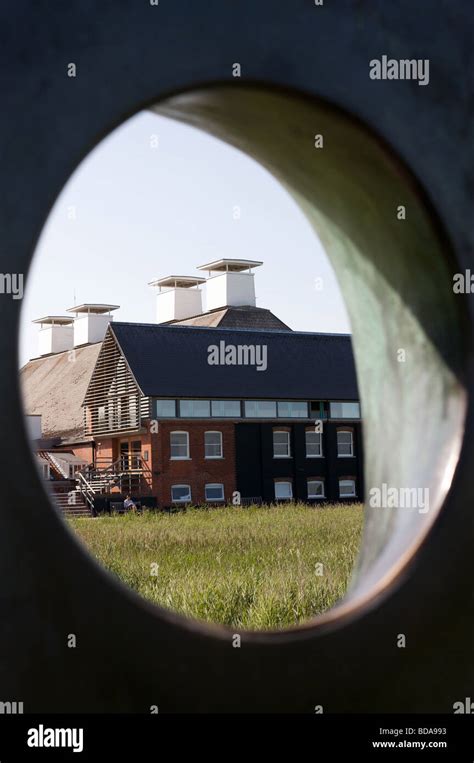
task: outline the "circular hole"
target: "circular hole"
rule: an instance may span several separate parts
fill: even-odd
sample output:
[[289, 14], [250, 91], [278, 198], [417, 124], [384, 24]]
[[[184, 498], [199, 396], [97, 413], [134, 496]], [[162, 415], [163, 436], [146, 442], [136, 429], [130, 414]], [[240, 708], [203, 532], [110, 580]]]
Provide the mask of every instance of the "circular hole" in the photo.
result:
[[[189, 124], [232, 145], [256, 160], [284, 186], [319, 237], [333, 266], [349, 312], [364, 424], [364, 480], [357, 472], [361, 464], [342, 470], [338, 452], [352, 447], [360, 425], [353, 421], [350, 426], [342, 420], [342, 406], [332, 421], [330, 404], [353, 401], [353, 396], [339, 391], [348, 372], [344, 365], [338, 378], [334, 358], [340, 350], [332, 348], [328, 357], [320, 352], [319, 364], [322, 378], [332, 369], [337, 394], [307, 394], [306, 403], [322, 402], [323, 430], [341, 431], [340, 443], [333, 443], [332, 463], [328, 451], [324, 471], [304, 472], [304, 484], [317, 492], [336, 480], [338, 488], [348, 493], [363, 489], [367, 499], [363, 543], [348, 595], [319, 621], [333, 619], [388, 588], [424, 538], [443, 502], [455, 469], [462, 435], [465, 399], [462, 367], [462, 316], [452, 290], [453, 261], [446, 239], [413, 177], [367, 129], [330, 105], [271, 88], [217, 86], [174, 96], [150, 107], [150, 112]], [[42, 412], [30, 405], [41, 386], [50, 390], [46, 396], [54, 401], [53, 365], [70, 350], [62, 350], [61, 342], [77, 330], [79, 346], [71, 351], [70, 363], [89, 356], [81, 373], [95, 376], [85, 401], [86, 430], [95, 440], [94, 469], [87, 472], [90, 447], [75, 443], [65, 468], [82, 473], [75, 478], [86, 502], [93, 498], [96, 509], [122, 502], [128, 493], [136, 499], [132, 473], [140, 468], [153, 485], [165, 483], [172, 500], [161, 498], [159, 506], [192, 502], [194, 475], [186, 468], [194, 436], [218, 456], [223, 446], [235, 441], [236, 424], [231, 424], [229, 439], [223, 434], [228, 423], [222, 420], [222, 438], [215, 439], [216, 427], [202, 423], [204, 400], [215, 400], [218, 409], [223, 400], [237, 399], [244, 418], [246, 395], [208, 393], [197, 383], [199, 375], [186, 368], [187, 386], [166, 377], [166, 351], [162, 369], [169, 385], [161, 384], [158, 395], [150, 385], [142, 395], [162, 407], [149, 409], [139, 399], [132, 400], [131, 374], [143, 352], [153, 357], [153, 347], [134, 328], [110, 330], [103, 344], [97, 341], [108, 318], [99, 304], [78, 309], [75, 330], [57, 318], [43, 323], [45, 342], [60, 343], [42, 348], [50, 351], [44, 374], [22, 372], [27, 414]], [[138, 266], [130, 240], [130, 257], [117, 268], [113, 251], [107, 248], [109, 226], [120, 216], [120, 210], [106, 208], [107, 177], [105, 164], [97, 181], [103, 183], [103, 213], [98, 205], [88, 212], [101, 215], [97, 221], [97, 246], [107, 252], [107, 273], [99, 288], [130, 278]], [[271, 425], [263, 420], [258, 424], [258, 434], [270, 426], [273, 433], [274, 455], [285, 456], [294, 447], [295, 424], [277, 411], [262, 410], [277, 402], [277, 394], [252, 395], [267, 401], [253, 418], [271, 416]], [[69, 217], [70, 231], [64, 238], [64, 251], [74, 246], [74, 267], [65, 253], [68, 268], [77, 273], [83, 266], [76, 217], [82, 212], [73, 202], [61, 210]], [[270, 479], [277, 498], [293, 496], [298, 478], [294, 461], [286, 474], [274, 464], [261, 483]], [[133, 534], [139, 517], [89, 520], [91, 531], [76, 523], [83, 538], [88, 532], [103, 534], [120, 521], [120, 535]], [[357, 533], [354, 509], [317, 509], [330, 528]], [[318, 277], [299, 270], [298, 254], [289, 241], [287, 261], [294, 276], [293, 299], [286, 304], [297, 306], [309, 278]], [[227, 500], [240, 486], [208, 469], [208, 502], [221, 497], [221, 484]], [[143, 163], [154, 161], [152, 151], [162, 151], [159, 133], [143, 135]], [[159, 284], [189, 301], [197, 299], [198, 283]], [[155, 441], [135, 438], [144, 419], [158, 421]], [[139, 295], [132, 298], [133, 321], [147, 321], [149, 307]], [[290, 530], [300, 539], [309, 508], [293, 513]], [[160, 427], [169, 439], [169, 458], [155, 459], [153, 442], [164, 451], [164, 441], [158, 440]], [[120, 483], [119, 500], [112, 499], [117, 470], [129, 471], [128, 484]], [[179, 547], [179, 517], [169, 516], [168, 533]], [[145, 561], [139, 574], [160, 574], [160, 559]], [[234, 259], [272, 260], [252, 250], [240, 253], [233, 247]], [[278, 396], [282, 404], [296, 403], [301, 396], [288, 387]], [[267, 510], [265, 522], [285, 521], [282, 507]], [[110, 555], [110, 542], [101, 559], [114, 572], [121, 565]], [[69, 280], [67, 300], [84, 304], [89, 295], [73, 298], [74, 278]], [[159, 260], [160, 275], [175, 275], [170, 261]], [[49, 457], [42, 451], [42, 468], [55, 470], [50, 443]], [[224, 281], [239, 280], [211, 268], [211, 278]], [[119, 571], [124, 580], [138, 587], [135, 572]], [[247, 627], [276, 627], [272, 620], [244, 623]], [[329, 572], [335, 575], [351, 557], [343, 555]], [[286, 557], [294, 550], [294, 565], [299, 565], [298, 544], [282, 551]], [[140, 177], [140, 168], [123, 178], [129, 186]], [[243, 439], [238, 447], [242, 459], [253, 438]], [[104, 380], [115, 407], [110, 411], [104, 395]], [[213, 249], [203, 262], [216, 261], [223, 255]], [[182, 461], [170, 477], [166, 461]], [[170, 419], [181, 413], [182, 401], [199, 400], [188, 404], [171, 428]], [[201, 158], [204, 172], [223, 170], [206, 166], [205, 152]], [[238, 200], [229, 212], [234, 218], [241, 212]], [[264, 509], [247, 510], [246, 518], [254, 511], [256, 524]], [[191, 177], [183, 164], [179, 184]], [[88, 278], [94, 283], [94, 262], [88, 265]], [[186, 562], [179, 558], [175, 580]], [[62, 447], [67, 444], [67, 431], [61, 431]], [[175, 340], [164, 349], [176, 353]], [[325, 297], [313, 292], [314, 304]], [[110, 491], [104, 505], [101, 489]], [[242, 516], [244, 509], [234, 510], [233, 517]], [[324, 387], [315, 373], [315, 387]], [[154, 335], [152, 329], [143, 329], [142, 334]], [[188, 330], [200, 332], [207, 330], [196, 326]], [[271, 342], [285, 332], [275, 331]], [[177, 310], [176, 301], [165, 309]], [[249, 473], [245, 462], [240, 473]], [[140, 427], [129, 426], [138, 418]], [[208, 521], [218, 514], [205, 514]]]

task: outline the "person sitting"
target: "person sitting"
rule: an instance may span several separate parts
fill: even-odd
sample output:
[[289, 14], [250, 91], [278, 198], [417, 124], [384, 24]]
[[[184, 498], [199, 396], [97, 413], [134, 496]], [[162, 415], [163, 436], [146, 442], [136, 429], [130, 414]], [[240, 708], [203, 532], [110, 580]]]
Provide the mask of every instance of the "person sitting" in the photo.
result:
[[137, 508], [136, 505], [129, 495], [128, 494], [125, 498], [124, 505], [124, 509], [126, 510], [130, 510], [135, 512]]

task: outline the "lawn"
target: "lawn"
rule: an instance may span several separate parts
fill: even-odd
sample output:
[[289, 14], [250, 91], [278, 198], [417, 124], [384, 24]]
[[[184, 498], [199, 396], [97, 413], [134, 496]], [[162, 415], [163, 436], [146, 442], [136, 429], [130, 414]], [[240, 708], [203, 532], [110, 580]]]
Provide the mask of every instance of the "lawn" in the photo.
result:
[[313, 506], [301, 504], [283, 504], [270, 507], [192, 509], [176, 514], [152, 513], [106, 516], [93, 519], [70, 519], [70, 523], [92, 553], [111, 571], [138, 593], [158, 604], [192, 617], [237, 628], [256, 629], [277, 629], [303, 622], [332, 606], [345, 594], [360, 544], [363, 516], [362, 504]]

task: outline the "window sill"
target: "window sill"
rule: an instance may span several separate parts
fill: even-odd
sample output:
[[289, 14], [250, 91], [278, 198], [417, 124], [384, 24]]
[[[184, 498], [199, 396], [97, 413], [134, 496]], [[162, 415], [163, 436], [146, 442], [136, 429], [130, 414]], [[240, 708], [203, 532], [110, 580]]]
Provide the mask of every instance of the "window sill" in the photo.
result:
[[205, 456], [205, 460], [224, 460], [224, 457], [222, 456]]
[[290, 455], [274, 455], [273, 458], [276, 459], [292, 459], [292, 456]]
[[193, 459], [190, 457], [170, 457], [170, 461], [188, 461]]
[[356, 456], [353, 454], [338, 454], [338, 458], [353, 458]]
[[320, 454], [322, 455], [306, 455], [306, 458], [311, 459], [320, 459], [324, 458], [324, 455]]

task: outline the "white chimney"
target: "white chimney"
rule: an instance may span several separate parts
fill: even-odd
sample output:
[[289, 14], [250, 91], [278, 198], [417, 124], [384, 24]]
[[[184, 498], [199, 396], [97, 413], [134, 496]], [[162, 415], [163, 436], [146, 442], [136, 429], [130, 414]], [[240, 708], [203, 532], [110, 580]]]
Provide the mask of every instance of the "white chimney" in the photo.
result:
[[74, 347], [101, 342], [104, 338], [109, 323], [113, 321], [112, 311], [119, 309], [119, 306], [106, 304], [84, 304], [68, 309], [66, 312], [75, 313], [74, 324]]
[[73, 319], [68, 316], [47, 316], [43, 318], [34, 320], [33, 323], [40, 324], [39, 339], [39, 356], [44, 356], [58, 353], [72, 349], [73, 345]]
[[156, 318], [158, 324], [182, 320], [198, 315], [202, 313], [202, 293], [199, 286], [205, 282], [204, 278], [188, 276], [170, 276], [149, 282], [149, 285], [158, 288]]
[[199, 270], [208, 271], [209, 277], [206, 282], [206, 307], [207, 311], [227, 306], [256, 306], [256, 301], [253, 268], [264, 264], [259, 261], [255, 261], [231, 259], [222, 259], [199, 266]]

